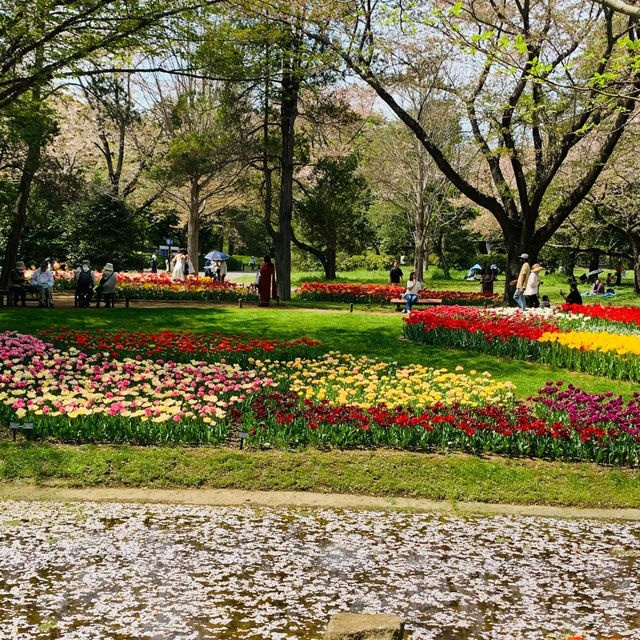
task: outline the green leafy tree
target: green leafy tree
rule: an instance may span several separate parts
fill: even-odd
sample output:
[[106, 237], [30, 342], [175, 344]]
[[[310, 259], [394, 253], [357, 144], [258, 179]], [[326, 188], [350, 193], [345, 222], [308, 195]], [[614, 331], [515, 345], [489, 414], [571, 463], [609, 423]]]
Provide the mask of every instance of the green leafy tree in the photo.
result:
[[366, 213], [370, 199], [370, 193], [366, 180], [358, 173], [359, 159], [354, 153], [343, 158], [323, 157], [315, 167], [311, 176], [309, 187], [304, 189], [304, 196], [296, 203], [295, 218], [300, 230], [301, 240], [294, 233], [293, 240], [298, 247], [316, 256], [323, 266], [326, 279], [336, 279], [336, 255], [339, 250], [347, 250], [354, 253], [362, 252], [371, 231]]

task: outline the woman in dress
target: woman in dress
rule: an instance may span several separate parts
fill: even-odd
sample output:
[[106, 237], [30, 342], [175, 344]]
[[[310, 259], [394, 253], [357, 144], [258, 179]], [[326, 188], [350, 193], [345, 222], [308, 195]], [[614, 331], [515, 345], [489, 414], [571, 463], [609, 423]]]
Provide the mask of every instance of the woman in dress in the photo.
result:
[[259, 306], [270, 306], [270, 299], [271, 295], [277, 302], [278, 299], [274, 265], [272, 264], [270, 256], [266, 256], [259, 272], [260, 276], [259, 275], [258, 289], [260, 297]]
[[174, 258], [174, 266], [172, 274], [172, 280], [185, 280], [185, 271], [184, 269], [185, 263], [183, 254], [179, 251]]

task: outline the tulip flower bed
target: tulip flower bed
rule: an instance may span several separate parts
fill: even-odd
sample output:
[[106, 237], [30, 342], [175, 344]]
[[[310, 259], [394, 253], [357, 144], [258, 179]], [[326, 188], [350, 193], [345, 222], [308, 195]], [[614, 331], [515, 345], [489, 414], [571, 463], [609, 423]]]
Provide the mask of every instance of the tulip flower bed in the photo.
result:
[[496, 381], [486, 372], [478, 374], [475, 370], [465, 374], [460, 366], [456, 372], [416, 365], [399, 367], [396, 363], [385, 363], [365, 356], [358, 358], [348, 354], [330, 352], [321, 358], [304, 360], [300, 358], [284, 363], [255, 361], [255, 365], [263, 376], [273, 380], [281, 389], [290, 390], [304, 400], [322, 401], [327, 400], [333, 404], [351, 404], [366, 408], [382, 402], [391, 407], [409, 405], [416, 407], [430, 406], [440, 403], [478, 406], [489, 403], [505, 405], [514, 399], [514, 387], [513, 383]]
[[230, 282], [217, 282], [212, 279], [198, 276], [189, 276], [184, 280], [172, 280], [171, 275], [164, 273], [119, 273], [117, 281], [117, 291], [119, 295], [132, 299], [191, 300], [220, 301], [236, 301], [240, 298], [249, 301], [258, 301], [257, 293], [246, 286]]
[[[393, 285], [359, 284], [325, 283], [320, 282], [308, 283], [304, 282], [296, 293], [298, 299], [313, 301], [326, 301], [356, 303], [376, 303], [387, 302], [395, 298], [399, 298], [405, 291], [404, 287]], [[494, 302], [502, 298], [499, 294], [488, 295], [479, 293], [452, 291], [442, 291], [425, 289], [420, 292], [421, 297], [429, 298], [442, 299], [444, 304], [475, 305], [482, 306], [488, 301]]]
[[474, 350], [498, 356], [537, 361], [554, 366], [578, 370], [615, 379], [640, 380], [640, 335], [614, 334], [614, 329], [590, 331], [576, 331], [571, 328], [571, 324], [558, 317], [549, 317], [518, 313], [506, 314], [491, 310], [479, 310], [456, 306], [414, 311], [405, 319], [404, 334], [410, 339], [444, 347]]
[[640, 462], [640, 395], [626, 403], [611, 394], [588, 394], [570, 385], [564, 390], [562, 382], [550, 383], [526, 403], [484, 404], [438, 403], [424, 406], [391, 406], [385, 403], [361, 405], [336, 403], [328, 400], [301, 399], [295, 391], [280, 392], [271, 390], [253, 395], [246, 410], [232, 409], [229, 415], [236, 427], [250, 434], [249, 443], [256, 446], [341, 448], [362, 447], [366, 448], [381, 447], [428, 451], [441, 450], [460, 450], [475, 454], [493, 453], [513, 457], [531, 457], [568, 460], [583, 460], [609, 464], [636, 465]]
[[227, 363], [246, 363], [249, 356], [262, 358], [267, 357], [280, 360], [287, 360], [291, 358], [316, 354], [321, 343], [304, 337], [296, 340], [286, 341], [267, 339], [249, 339], [244, 334], [236, 336], [225, 336], [219, 332], [211, 333], [195, 333], [183, 331], [165, 331], [154, 333], [120, 331], [112, 332], [97, 329], [82, 331], [62, 327], [44, 330], [39, 333], [41, 338], [60, 348], [68, 348], [73, 347], [85, 353], [108, 353], [114, 358], [126, 357], [171, 360], [175, 362], [190, 362], [195, 358], [205, 360], [209, 362], [223, 359]]
[[640, 325], [640, 307], [618, 307], [604, 306], [600, 304], [585, 305], [563, 304], [561, 310], [570, 314], [574, 314], [602, 320], [608, 323], [612, 322], [617, 323], [631, 324]]
[[8, 332], [0, 335], [0, 360], [3, 364], [0, 377], [0, 415], [5, 421], [27, 419], [34, 423], [34, 429], [38, 436], [51, 436], [67, 442], [128, 442], [142, 444], [173, 442], [188, 443], [221, 443], [227, 438], [228, 428], [225, 418], [228, 409], [240, 404], [255, 391], [273, 385], [270, 380], [262, 378], [254, 371], [244, 371], [237, 365], [196, 362], [181, 365], [173, 361], [132, 359], [115, 360], [107, 354], [87, 355], [72, 349], [61, 351], [33, 337]]
[[[512, 383], [493, 380], [489, 373], [437, 370], [420, 365], [406, 366], [333, 352], [318, 358], [262, 360], [245, 351], [247, 368], [226, 362], [212, 363], [189, 351], [196, 343], [214, 357], [216, 347], [250, 349], [252, 341], [169, 333], [158, 335], [154, 344], [168, 353], [194, 358], [181, 363], [175, 359], [131, 357], [142, 334], [58, 332], [62, 349], [37, 338], [9, 332], [0, 335], [0, 417], [7, 422], [15, 419], [33, 422], [36, 435], [68, 442], [97, 442], [222, 444], [240, 429], [249, 432], [249, 444], [259, 447], [319, 447], [323, 448], [382, 447], [425, 451], [446, 450], [632, 465], [640, 464], [640, 393], [627, 402], [611, 394], [590, 395], [570, 385], [550, 382], [526, 402], [515, 401]], [[97, 349], [90, 355], [69, 345], [74, 342]], [[292, 348], [319, 346], [303, 340], [292, 343]], [[189, 349], [180, 351], [185, 338]]]

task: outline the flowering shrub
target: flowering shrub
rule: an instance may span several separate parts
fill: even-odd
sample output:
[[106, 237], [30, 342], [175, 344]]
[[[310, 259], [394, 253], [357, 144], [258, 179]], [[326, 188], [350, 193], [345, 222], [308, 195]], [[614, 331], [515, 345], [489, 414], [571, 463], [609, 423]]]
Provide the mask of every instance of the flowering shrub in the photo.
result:
[[256, 357], [268, 357], [283, 359], [314, 353], [321, 343], [304, 337], [290, 341], [284, 341], [269, 339], [248, 339], [245, 334], [228, 336], [219, 333], [195, 333], [183, 331], [165, 331], [154, 333], [119, 331], [113, 332], [96, 329], [82, 331], [63, 328], [53, 328], [39, 332], [43, 338], [62, 348], [74, 347], [86, 353], [107, 352], [114, 358], [140, 355], [147, 358], [181, 361], [189, 361], [195, 358], [204, 359], [208, 361], [224, 359], [225, 362], [245, 362], [250, 354]]
[[[156, 443], [160, 442], [219, 443], [227, 437], [226, 415], [229, 408], [240, 405], [255, 391], [272, 385], [272, 381], [261, 377], [254, 371], [244, 371], [238, 365], [220, 364], [215, 365], [196, 361], [186, 364], [160, 360], [143, 360], [141, 356], [117, 361], [105, 354], [92, 356], [80, 353], [76, 350], [60, 351], [34, 338], [13, 333], [0, 334], [0, 354], [5, 355], [0, 384], [0, 413], [4, 419], [27, 419], [33, 422], [35, 431], [40, 435], [50, 435], [65, 441]], [[24, 357], [20, 360], [8, 358], [20, 349]]]
[[549, 365], [574, 369], [618, 379], [640, 380], [640, 336], [618, 335], [610, 328], [606, 331], [574, 331], [568, 322], [549, 316], [518, 313], [506, 314], [493, 310], [480, 310], [457, 307], [441, 307], [437, 309], [414, 311], [405, 319], [404, 334], [411, 339], [431, 344], [462, 349], [470, 349], [500, 356], [539, 361]]
[[257, 293], [246, 286], [230, 282], [217, 282], [210, 278], [191, 275], [185, 280], [172, 280], [170, 274], [162, 273], [118, 273], [117, 290], [120, 295], [133, 299], [205, 300], [220, 301], [235, 301], [239, 298], [250, 301], [258, 301]]
[[[406, 288], [395, 285], [359, 284], [327, 283], [316, 282], [312, 283], [303, 283], [296, 293], [299, 299], [317, 301], [331, 301], [361, 303], [376, 303], [388, 301], [395, 298], [399, 298], [404, 292]], [[440, 299], [446, 304], [482, 305], [489, 301], [497, 301], [502, 297], [498, 294], [487, 295], [479, 293], [452, 291], [442, 291], [423, 289], [420, 293], [420, 297]]]

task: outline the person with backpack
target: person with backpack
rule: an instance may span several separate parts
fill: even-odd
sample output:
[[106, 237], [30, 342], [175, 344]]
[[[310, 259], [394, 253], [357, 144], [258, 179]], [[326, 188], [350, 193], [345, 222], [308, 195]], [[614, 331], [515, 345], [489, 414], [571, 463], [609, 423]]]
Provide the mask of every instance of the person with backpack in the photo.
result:
[[89, 260], [83, 260], [81, 266], [75, 271], [76, 303], [78, 307], [89, 307], [92, 299], [95, 286], [95, 276], [91, 268]]
[[117, 272], [115, 272], [112, 263], [106, 263], [100, 281], [95, 289], [96, 297], [96, 309], [100, 306], [101, 299], [103, 299], [105, 304], [105, 308], [111, 307], [115, 307], [115, 290], [117, 282]]

